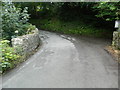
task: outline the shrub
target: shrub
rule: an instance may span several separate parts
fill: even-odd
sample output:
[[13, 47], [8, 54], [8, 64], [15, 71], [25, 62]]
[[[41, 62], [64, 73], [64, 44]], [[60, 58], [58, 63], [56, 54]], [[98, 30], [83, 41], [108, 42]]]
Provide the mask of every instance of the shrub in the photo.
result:
[[103, 28], [99, 28], [95, 27], [90, 24], [85, 25], [87, 24], [83, 22], [85, 21], [80, 20], [82, 21], [76, 20], [69, 22], [62, 21], [56, 18], [52, 18], [51, 20], [45, 19], [32, 20], [31, 22], [32, 22], [37, 26], [39, 26], [37, 27], [44, 30], [55, 31], [53, 32], [58, 32], [66, 34], [82, 35], [87, 36], [99, 37], [104, 38], [111, 38], [112, 36], [112, 32], [108, 30]]
[[0, 66], [1, 67], [2, 67], [1, 71], [3, 72], [14, 67], [16, 64], [16, 62], [18, 62], [20, 58], [20, 56], [15, 52], [15, 48], [9, 46], [9, 42], [11, 41], [5, 40], [1, 41], [0, 42], [0, 46], [2, 50], [1, 49], [2, 53], [1, 57], [2, 56], [0, 59], [0, 63], [1, 61]]
[[29, 17], [29, 16], [27, 9], [29, 8], [25, 7], [23, 11], [21, 8], [16, 8], [13, 3], [3, 3], [2, 12], [2, 26], [3, 32], [2, 30], [3, 38], [4, 39], [6, 39], [11, 40], [12, 36], [16, 35], [15, 31], [18, 31], [18, 35], [21, 35], [26, 34], [26, 30], [25, 30], [27, 25], [29, 25], [27, 21], [28, 21]]

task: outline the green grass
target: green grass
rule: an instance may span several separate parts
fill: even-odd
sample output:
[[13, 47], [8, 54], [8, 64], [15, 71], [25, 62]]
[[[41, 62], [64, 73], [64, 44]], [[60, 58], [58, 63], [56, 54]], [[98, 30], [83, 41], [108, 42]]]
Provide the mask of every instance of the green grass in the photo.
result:
[[44, 19], [40, 20], [39, 19], [37, 20], [33, 19], [35, 20], [31, 20], [29, 21], [37, 26], [37, 28], [44, 30], [46, 30], [56, 32], [67, 34], [78, 35], [90, 36], [94, 37], [107, 38], [111, 38], [112, 36], [112, 32], [108, 30], [104, 29], [96, 28], [91, 25], [92, 24], [86, 24], [82, 21], [74, 20], [76, 21], [71, 21], [67, 22], [59, 20], [55, 18], [51, 19], [52, 20], [48, 19]]

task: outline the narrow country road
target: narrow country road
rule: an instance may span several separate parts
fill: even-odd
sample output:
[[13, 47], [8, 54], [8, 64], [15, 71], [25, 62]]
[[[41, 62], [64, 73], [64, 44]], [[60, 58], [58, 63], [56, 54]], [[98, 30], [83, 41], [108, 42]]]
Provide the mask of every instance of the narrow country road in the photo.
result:
[[32, 56], [18, 67], [12, 70], [5, 75], [3, 77], [3, 88], [118, 88], [118, 66], [117, 64], [112, 58], [104, 49], [105, 46], [110, 43], [109, 41], [105, 40], [91, 38], [83, 37], [77, 37], [61, 35], [56, 34], [45, 31], [40, 31], [40, 36], [42, 40], [43, 43], [41, 47], [36, 54]]

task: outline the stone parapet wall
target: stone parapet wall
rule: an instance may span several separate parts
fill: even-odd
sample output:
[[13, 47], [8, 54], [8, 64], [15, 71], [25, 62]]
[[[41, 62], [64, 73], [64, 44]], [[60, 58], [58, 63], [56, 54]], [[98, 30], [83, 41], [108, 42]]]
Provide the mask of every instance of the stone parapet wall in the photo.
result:
[[40, 45], [40, 41], [41, 41], [39, 37], [39, 32], [37, 28], [35, 30], [34, 29], [32, 34], [22, 35], [24, 36], [18, 36], [17, 38], [13, 38], [12, 40], [12, 44], [14, 48], [15, 47], [19, 48], [19, 50], [17, 49], [20, 55], [27, 57], [34, 52], [35, 49]]
[[116, 31], [114, 31], [113, 34], [113, 38], [112, 45], [114, 49], [120, 49], [120, 32]]

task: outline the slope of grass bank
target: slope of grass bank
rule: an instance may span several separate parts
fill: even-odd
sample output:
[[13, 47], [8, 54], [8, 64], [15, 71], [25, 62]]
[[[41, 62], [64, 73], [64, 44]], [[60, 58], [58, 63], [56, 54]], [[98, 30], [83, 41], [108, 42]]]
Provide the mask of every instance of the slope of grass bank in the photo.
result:
[[51, 31], [56, 32], [67, 34], [81, 35], [88, 36], [96, 37], [105, 38], [111, 38], [112, 36], [112, 31], [106, 29], [96, 28], [90, 24], [86, 24], [82, 21], [79, 20], [71, 21], [68, 22], [67, 20], [67, 22], [59, 20], [55, 18], [53, 19], [36, 19], [30, 20], [30, 22], [36, 25], [39, 29]]

